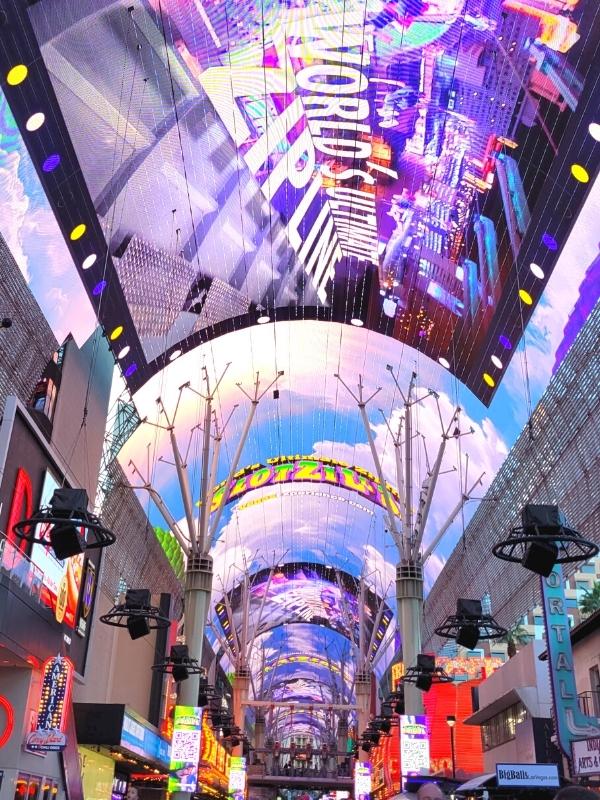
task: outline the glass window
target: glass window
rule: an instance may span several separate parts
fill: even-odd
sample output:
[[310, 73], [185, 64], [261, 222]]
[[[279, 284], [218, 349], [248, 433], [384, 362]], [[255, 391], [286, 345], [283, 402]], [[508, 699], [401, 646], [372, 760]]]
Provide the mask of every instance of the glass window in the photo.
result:
[[516, 726], [522, 722], [527, 718], [527, 710], [523, 704], [520, 702], [511, 706], [490, 719], [482, 726], [483, 750], [490, 750], [516, 737]]

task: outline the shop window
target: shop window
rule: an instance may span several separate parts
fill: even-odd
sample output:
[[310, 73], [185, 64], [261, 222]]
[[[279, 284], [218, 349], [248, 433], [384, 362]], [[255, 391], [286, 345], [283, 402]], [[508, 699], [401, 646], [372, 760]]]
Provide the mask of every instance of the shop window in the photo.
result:
[[46, 416], [51, 422], [54, 414], [57, 392], [57, 388], [55, 382], [50, 378], [44, 378], [38, 382], [34, 392], [30, 404], [32, 408]]
[[15, 789], [14, 800], [46, 800], [45, 795], [47, 784], [50, 798], [56, 795], [51, 794], [52, 787], [54, 786], [53, 782], [44, 780], [39, 776], [19, 773], [16, 783]]
[[527, 711], [524, 705], [520, 701], [496, 715], [483, 724], [482, 729], [483, 750], [490, 750], [515, 738], [516, 734], [516, 726], [522, 722], [527, 718]]

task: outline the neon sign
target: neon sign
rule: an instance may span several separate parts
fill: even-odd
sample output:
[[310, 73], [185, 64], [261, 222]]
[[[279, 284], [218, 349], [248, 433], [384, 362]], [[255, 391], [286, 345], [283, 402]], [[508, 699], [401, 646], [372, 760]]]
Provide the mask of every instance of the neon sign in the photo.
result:
[[549, 577], [541, 579], [546, 635], [557, 736], [560, 747], [567, 757], [571, 758], [572, 753], [571, 746], [574, 741], [596, 736], [600, 736], [600, 726], [597, 718], [587, 716], [580, 711], [573, 667], [573, 657], [564, 589], [562, 567], [556, 565]]
[[70, 698], [73, 674], [73, 665], [68, 658], [58, 655], [45, 662], [42, 673], [42, 684], [41, 695], [38, 707], [37, 728], [28, 735], [26, 742], [27, 749], [34, 751], [63, 751], [67, 742], [65, 731], [67, 714]]
[[0, 708], [4, 711], [5, 717], [4, 729], [0, 731], [0, 748], [2, 748], [9, 740], [14, 728], [14, 710], [11, 704], [6, 697], [0, 695]]
[[[290, 456], [267, 460], [266, 464], [256, 464], [246, 468], [237, 473], [232, 480], [227, 503], [232, 501], [255, 489], [287, 483], [315, 483], [326, 484], [358, 493], [375, 504], [388, 510], [380, 481], [365, 469], [329, 459], [300, 456]], [[215, 487], [210, 512], [216, 511], [223, 502], [227, 482], [223, 482]], [[386, 484], [392, 510], [396, 517], [400, 515], [398, 491], [389, 484]]]

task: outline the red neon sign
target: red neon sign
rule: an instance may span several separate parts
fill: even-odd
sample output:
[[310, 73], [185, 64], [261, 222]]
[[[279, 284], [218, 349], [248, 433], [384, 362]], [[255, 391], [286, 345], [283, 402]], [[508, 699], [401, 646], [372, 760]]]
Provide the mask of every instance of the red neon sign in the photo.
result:
[[[33, 511], [33, 491], [31, 479], [25, 469], [18, 467], [6, 529], [8, 541], [16, 543], [17, 537], [13, 530], [14, 526], [21, 520], [31, 518]], [[17, 546], [19, 550], [25, 550], [28, 542], [24, 539], [19, 539]]]
[[14, 711], [12, 706], [6, 697], [0, 695], [0, 706], [4, 711], [6, 719], [4, 725], [4, 729], [0, 734], [0, 748], [2, 748], [9, 740], [14, 728]]

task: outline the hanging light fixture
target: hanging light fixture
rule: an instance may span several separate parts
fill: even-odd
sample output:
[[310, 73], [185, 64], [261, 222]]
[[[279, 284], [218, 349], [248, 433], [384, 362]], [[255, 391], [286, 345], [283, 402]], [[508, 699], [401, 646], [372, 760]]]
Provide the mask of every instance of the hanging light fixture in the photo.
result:
[[399, 681], [403, 684], [413, 684], [420, 690], [424, 692], [428, 692], [434, 684], [451, 683], [452, 679], [443, 669], [435, 664], [435, 656], [427, 654], [419, 654], [417, 657], [417, 665], [408, 668], [405, 674]]
[[435, 633], [441, 637], [455, 640], [457, 644], [471, 650], [475, 648], [479, 640], [495, 640], [506, 635], [507, 631], [497, 623], [491, 615], [482, 613], [482, 604], [480, 600], [459, 598], [457, 601], [456, 614], [449, 616], [444, 623], [435, 629]]
[[31, 518], [19, 521], [13, 529], [17, 536], [31, 543], [38, 543], [46, 546], [50, 545], [57, 559], [62, 560], [82, 553], [88, 549], [101, 548], [113, 544], [116, 540], [115, 535], [101, 523], [99, 518], [88, 511], [88, 496], [86, 490], [63, 487], [55, 490], [47, 507], [40, 508]]
[[167, 617], [163, 616], [159, 608], [151, 605], [151, 594], [149, 589], [127, 589], [124, 603], [115, 605], [111, 608], [109, 612], [101, 616], [100, 620], [105, 624], [115, 627], [126, 627], [132, 640], [138, 639], [149, 634], [151, 630], [169, 627], [171, 620]]
[[190, 675], [205, 675], [205, 671], [199, 664], [197, 659], [190, 658], [187, 645], [172, 645], [169, 657], [164, 661], [152, 666], [152, 670], [166, 674], [171, 674], [176, 683], [188, 679]]
[[521, 511], [521, 527], [513, 528], [508, 538], [496, 544], [492, 549], [493, 554], [502, 560], [519, 563], [527, 569], [546, 578], [550, 575], [555, 564], [574, 563], [580, 561], [586, 561], [598, 554], [600, 548], [596, 544], [583, 538], [578, 532], [568, 526], [564, 515], [556, 505], [526, 505]]

